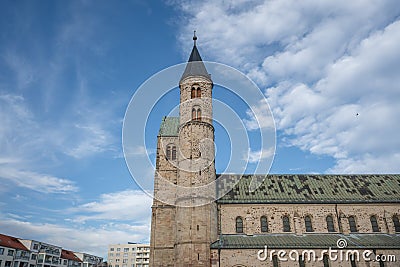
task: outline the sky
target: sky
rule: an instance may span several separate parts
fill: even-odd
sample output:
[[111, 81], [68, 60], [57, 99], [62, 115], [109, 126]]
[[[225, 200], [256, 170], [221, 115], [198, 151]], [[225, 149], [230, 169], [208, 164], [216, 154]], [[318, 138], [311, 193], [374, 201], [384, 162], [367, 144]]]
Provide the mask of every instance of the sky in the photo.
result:
[[[274, 116], [276, 131], [276, 151], [270, 173], [400, 173], [400, 167], [400, 118], [400, 49], [400, 6], [397, 1], [289, 1], [187, 1], [183, 0], [159, 1], [0, 1], [0, 233], [47, 242], [75, 251], [84, 251], [105, 257], [108, 243], [149, 242], [151, 200], [133, 181], [124, 160], [122, 148], [122, 124], [130, 99], [141, 85], [154, 74], [170, 66], [187, 61], [192, 47], [193, 29], [197, 31], [199, 50], [203, 59], [223, 63], [238, 69], [255, 82], [265, 96]], [[157, 129], [153, 127], [145, 137], [150, 140], [148, 149], [154, 152]], [[152, 117], [152, 123], [158, 126], [163, 114]], [[252, 108], [265, 110], [269, 107], [263, 103]], [[171, 94], [171, 101], [179, 101], [177, 92]]]

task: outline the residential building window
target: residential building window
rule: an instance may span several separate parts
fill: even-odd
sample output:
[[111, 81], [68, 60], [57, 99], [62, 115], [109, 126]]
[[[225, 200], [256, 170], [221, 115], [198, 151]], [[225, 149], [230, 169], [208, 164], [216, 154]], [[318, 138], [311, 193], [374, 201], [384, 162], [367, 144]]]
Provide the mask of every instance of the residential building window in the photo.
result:
[[299, 255], [299, 267], [305, 267], [305, 262], [302, 255]]
[[376, 216], [371, 216], [370, 219], [371, 224], [372, 228], [372, 231], [375, 232], [380, 232]]
[[8, 256], [13, 256], [14, 254], [14, 250], [8, 250]]
[[36, 254], [32, 254], [31, 257], [32, 260], [36, 260], [37, 256]]
[[4, 248], [0, 248], [0, 255], [3, 255], [4, 253]]
[[34, 244], [33, 247], [34, 250], [38, 250], [39, 248], [39, 244]]
[[124, 253], [123, 257], [126, 258], [128, 257], [128, 253]]
[[326, 217], [327, 229], [328, 227], [328, 232], [335, 232], [335, 230], [333, 218], [331, 215], [329, 215]]
[[114, 253], [109, 253], [109, 256], [112, 257], [114, 256]]
[[305, 215], [305, 222], [306, 232], [313, 232], [312, 221], [311, 222], [311, 217], [307, 215], [306, 217]]
[[324, 254], [323, 257], [323, 266], [325, 267], [329, 267], [329, 258], [327, 254]]
[[114, 251], [114, 248], [110, 248], [110, 251]]
[[116, 253], [116, 257], [120, 257], [120, 253]]
[[357, 232], [357, 228], [355, 218], [354, 216], [349, 216], [348, 219], [349, 224], [350, 228], [350, 232]]
[[261, 226], [261, 232], [268, 232], [268, 223], [267, 218], [266, 216], [262, 216], [260, 220]]
[[122, 248], [117, 248], [117, 251], [120, 251], [121, 249]]
[[237, 217], [236, 220], [236, 233], [243, 233], [243, 219], [241, 217]]
[[129, 248], [124, 248], [124, 252], [128, 252], [129, 250]]
[[123, 259], [123, 263], [127, 263], [128, 261], [128, 259]]
[[393, 218], [392, 218], [395, 230], [395, 232], [400, 232], [400, 224], [399, 219], [397, 215], [394, 215]]
[[291, 230], [289, 217], [286, 214], [285, 217], [284, 215], [282, 219], [283, 225], [283, 232], [290, 232]]
[[272, 259], [273, 265], [273, 267], [279, 267], [278, 259], [277, 255], [273, 255]]
[[12, 263], [11, 261], [6, 261], [5, 263], [5, 267], [11, 267]]

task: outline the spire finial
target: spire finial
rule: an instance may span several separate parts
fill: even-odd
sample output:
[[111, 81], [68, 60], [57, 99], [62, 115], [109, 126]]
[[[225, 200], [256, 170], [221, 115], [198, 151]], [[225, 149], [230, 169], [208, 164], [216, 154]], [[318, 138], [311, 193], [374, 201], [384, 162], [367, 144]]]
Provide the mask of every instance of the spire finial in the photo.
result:
[[193, 35], [194, 46], [196, 46], [196, 42], [197, 38], [196, 34], [196, 30], [194, 30], [194, 37]]

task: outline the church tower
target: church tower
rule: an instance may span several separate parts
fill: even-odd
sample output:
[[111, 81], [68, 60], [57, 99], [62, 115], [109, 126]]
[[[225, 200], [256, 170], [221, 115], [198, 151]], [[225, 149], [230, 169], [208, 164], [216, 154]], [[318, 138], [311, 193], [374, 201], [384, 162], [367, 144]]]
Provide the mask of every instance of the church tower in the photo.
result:
[[210, 266], [210, 244], [217, 239], [216, 210], [216, 205], [214, 201], [215, 187], [211, 186], [215, 180], [214, 147], [214, 128], [212, 124], [212, 94], [213, 84], [210, 76], [207, 71], [196, 46], [197, 36], [193, 36], [194, 44], [188, 63], [179, 84], [180, 90], [180, 114], [179, 143], [180, 153], [178, 157], [178, 188], [176, 203], [176, 233], [175, 266]]
[[[151, 254], [150, 264], [155, 267], [162, 266], [210, 266], [210, 244], [217, 240], [217, 212], [215, 200], [215, 187], [213, 183], [216, 178], [214, 156], [214, 130], [212, 116], [212, 95], [213, 83], [202, 60], [196, 45], [197, 36], [193, 35], [194, 45], [184, 72], [179, 82], [180, 94], [180, 101], [179, 118], [164, 118], [160, 130], [158, 138], [157, 156], [155, 182], [155, 197], [163, 195], [174, 195], [174, 203], [166, 204], [154, 199], [152, 209]], [[172, 191], [167, 192], [161, 184], [160, 175], [171, 183], [176, 185]]]

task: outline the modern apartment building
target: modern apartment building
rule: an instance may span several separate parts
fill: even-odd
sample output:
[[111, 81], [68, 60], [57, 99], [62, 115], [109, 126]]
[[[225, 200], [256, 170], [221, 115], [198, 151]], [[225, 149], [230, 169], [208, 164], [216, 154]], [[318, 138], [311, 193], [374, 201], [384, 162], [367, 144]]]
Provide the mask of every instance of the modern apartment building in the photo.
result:
[[108, 267], [149, 267], [150, 249], [150, 244], [145, 244], [129, 243], [127, 244], [123, 244], [109, 245], [108, 252]]
[[2, 234], [0, 234], [0, 267], [91, 267], [100, 266], [104, 260], [100, 257], [84, 253], [74, 252], [62, 249], [62, 247], [38, 241], [26, 239], [22, 239]]

